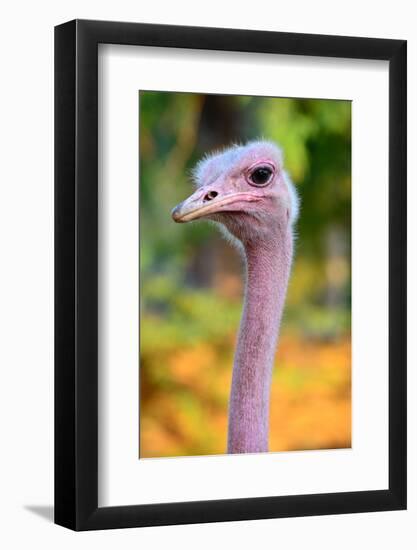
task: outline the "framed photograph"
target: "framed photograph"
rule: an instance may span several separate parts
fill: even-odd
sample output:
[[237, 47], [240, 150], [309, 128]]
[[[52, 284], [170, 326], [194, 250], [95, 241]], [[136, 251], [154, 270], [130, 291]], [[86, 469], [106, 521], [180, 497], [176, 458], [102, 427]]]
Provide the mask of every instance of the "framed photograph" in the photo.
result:
[[85, 530], [406, 509], [406, 41], [394, 40], [76, 20], [55, 28], [55, 523], [76, 530]]

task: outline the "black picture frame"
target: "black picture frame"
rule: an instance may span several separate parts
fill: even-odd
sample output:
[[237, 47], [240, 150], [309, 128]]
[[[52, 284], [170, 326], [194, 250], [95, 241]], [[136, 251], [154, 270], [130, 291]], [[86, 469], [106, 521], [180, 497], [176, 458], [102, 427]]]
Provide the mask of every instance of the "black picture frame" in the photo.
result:
[[[227, 29], [186, 27], [99, 21], [74, 20], [55, 27], [55, 523], [76, 530], [87, 530], [146, 526], [394, 510], [406, 509], [406, 111], [406, 41]], [[98, 507], [98, 249], [98, 43], [180, 48], [364, 59], [389, 61], [389, 489], [327, 494], [312, 494], [110, 507]]]

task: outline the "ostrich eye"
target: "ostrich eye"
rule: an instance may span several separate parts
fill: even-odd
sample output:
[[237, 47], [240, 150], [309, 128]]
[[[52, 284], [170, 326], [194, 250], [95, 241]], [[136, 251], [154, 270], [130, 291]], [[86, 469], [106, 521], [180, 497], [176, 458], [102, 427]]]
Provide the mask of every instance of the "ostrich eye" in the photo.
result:
[[267, 184], [271, 178], [272, 174], [272, 169], [268, 166], [261, 166], [257, 168], [256, 168], [251, 174], [249, 178], [250, 182], [256, 185], [261, 186]]

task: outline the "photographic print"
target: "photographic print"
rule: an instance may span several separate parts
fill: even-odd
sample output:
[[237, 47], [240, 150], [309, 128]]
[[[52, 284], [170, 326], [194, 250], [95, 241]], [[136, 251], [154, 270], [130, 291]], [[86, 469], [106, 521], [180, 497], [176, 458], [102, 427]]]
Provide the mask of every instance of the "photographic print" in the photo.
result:
[[406, 273], [406, 114], [407, 42], [399, 40], [101, 21], [72, 20], [55, 28], [55, 523], [77, 531], [398, 510], [407, 508]]
[[150, 91], [139, 91], [140, 132], [139, 147], [140, 176], [140, 333], [139, 458], [147, 458], [351, 448], [351, 102], [342, 100], [221, 95]]

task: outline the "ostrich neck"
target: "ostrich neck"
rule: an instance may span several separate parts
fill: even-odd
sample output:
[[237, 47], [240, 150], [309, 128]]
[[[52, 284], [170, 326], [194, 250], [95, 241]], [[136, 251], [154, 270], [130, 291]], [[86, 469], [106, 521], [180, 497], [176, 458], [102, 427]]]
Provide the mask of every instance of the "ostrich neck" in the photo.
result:
[[278, 334], [286, 293], [292, 257], [292, 235], [287, 228], [269, 241], [245, 246], [246, 260], [246, 281], [245, 298], [234, 362], [229, 410], [228, 453], [268, 452], [270, 388], [274, 358]]

